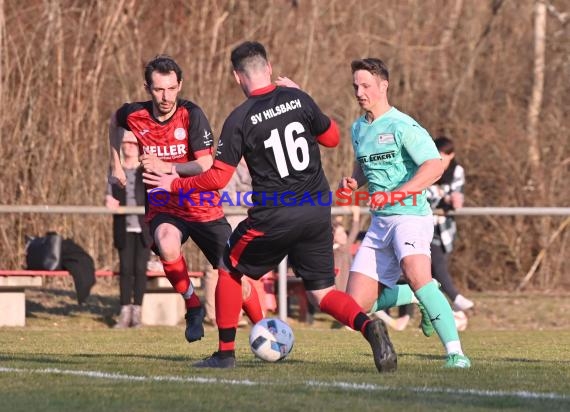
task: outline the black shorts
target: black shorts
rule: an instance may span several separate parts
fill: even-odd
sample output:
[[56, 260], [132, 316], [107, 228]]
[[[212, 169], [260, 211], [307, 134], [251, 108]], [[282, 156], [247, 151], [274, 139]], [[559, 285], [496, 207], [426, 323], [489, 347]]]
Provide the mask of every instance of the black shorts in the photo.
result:
[[[159, 214], [154, 217], [150, 223], [150, 231], [154, 240], [154, 234], [158, 226], [163, 223], [168, 223], [178, 228], [182, 234], [182, 245], [190, 237], [203, 253], [207, 259], [214, 268], [218, 267], [221, 261], [227, 241], [231, 234], [231, 228], [225, 217], [220, 219], [206, 222], [191, 222], [175, 216], [167, 214]], [[155, 244], [152, 248], [154, 253], [159, 254]]]
[[246, 275], [254, 279], [258, 279], [269, 271], [275, 269], [286, 255], [295, 274], [303, 279], [306, 290], [320, 290], [334, 285], [333, 243], [330, 207], [281, 207], [264, 209], [259, 211], [251, 210], [250, 217], [239, 224], [230, 237], [224, 253], [224, 263], [233, 270]]

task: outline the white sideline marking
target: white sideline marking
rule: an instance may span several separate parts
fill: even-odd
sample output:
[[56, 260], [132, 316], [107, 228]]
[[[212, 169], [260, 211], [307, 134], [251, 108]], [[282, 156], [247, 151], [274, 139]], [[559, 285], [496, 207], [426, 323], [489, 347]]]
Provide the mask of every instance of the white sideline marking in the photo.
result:
[[189, 383], [202, 383], [225, 384], [253, 386], [259, 383], [247, 380], [238, 380], [198, 377], [166, 376], [145, 376], [127, 375], [123, 374], [93, 371], [73, 370], [64, 370], [56, 368], [34, 369], [8, 368], [0, 367], [0, 372], [52, 374], [69, 375], [105, 379], [129, 381], [165, 381]]
[[[524, 399], [535, 399], [568, 400], [570, 396], [556, 393], [546, 393], [523, 391], [498, 391], [471, 389], [463, 389], [415, 387], [400, 387], [379, 385], [367, 383], [331, 382], [309, 380], [300, 383], [313, 387], [341, 389], [351, 391], [403, 391], [428, 394], [437, 393], [442, 393], [456, 395], [468, 395], [482, 397], [510, 397]], [[240, 385], [244, 386], [275, 385], [271, 382], [259, 382], [248, 380], [222, 379], [191, 376], [187, 377], [181, 376], [141, 376], [95, 371], [73, 370], [67, 370], [55, 368], [33, 369], [14, 368], [0, 367], [0, 373], [16, 373], [70, 375], [94, 378], [127, 381], [175, 382], [186, 383], [220, 384]]]
[[325, 387], [351, 390], [349, 389], [372, 391], [405, 391], [417, 393], [443, 393], [457, 395], [470, 395], [484, 397], [512, 397], [526, 399], [546, 399], [565, 400], [570, 399], [568, 396], [556, 393], [546, 393], [523, 391], [497, 391], [470, 389], [463, 389], [441, 388], [435, 387], [431, 388], [425, 387], [406, 387], [384, 386], [366, 383], [334, 382], [310, 381], [304, 381], [309, 386]]

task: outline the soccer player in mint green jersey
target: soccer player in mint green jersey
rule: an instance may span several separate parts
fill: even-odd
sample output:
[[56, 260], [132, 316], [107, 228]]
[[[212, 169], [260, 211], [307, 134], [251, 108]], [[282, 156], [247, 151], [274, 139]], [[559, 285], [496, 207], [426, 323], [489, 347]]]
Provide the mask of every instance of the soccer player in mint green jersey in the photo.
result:
[[[353, 84], [355, 97], [365, 113], [352, 124], [352, 141], [356, 159], [352, 176], [342, 178], [339, 186], [345, 193], [356, 190], [368, 182], [372, 220], [366, 235], [354, 259], [348, 281], [347, 292], [365, 309], [378, 310], [414, 301], [412, 291], [420, 302], [420, 309], [429, 316], [433, 329], [429, 332], [424, 327], [424, 334], [429, 335], [435, 328], [447, 352], [446, 367], [467, 368], [472, 364], [462, 350], [451, 307], [437, 285], [432, 279], [430, 261], [430, 245], [433, 235], [433, 221], [430, 207], [426, 200], [426, 189], [440, 178], [444, 170], [440, 155], [428, 132], [413, 119], [389, 104], [387, 94], [389, 83], [389, 74], [386, 66], [380, 59], [372, 58], [352, 61]], [[395, 285], [402, 273], [411, 287]]]

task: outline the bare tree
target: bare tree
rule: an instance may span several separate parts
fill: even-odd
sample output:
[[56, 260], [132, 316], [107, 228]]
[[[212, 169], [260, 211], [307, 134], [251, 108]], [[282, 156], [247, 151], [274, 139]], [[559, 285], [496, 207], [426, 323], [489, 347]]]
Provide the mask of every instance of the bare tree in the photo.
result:
[[[102, 204], [108, 152], [106, 133], [109, 116], [122, 102], [148, 99], [142, 83], [144, 63], [159, 53], [171, 54], [184, 69], [183, 96], [203, 107], [217, 134], [230, 110], [244, 99], [231, 76], [229, 51], [242, 40], [258, 40], [267, 45], [275, 75], [289, 75], [311, 93], [325, 112], [337, 120], [343, 135], [339, 148], [322, 150], [323, 163], [332, 188], [352, 168], [353, 156], [348, 129], [360, 113], [352, 92], [350, 60], [370, 56], [382, 58], [391, 70], [390, 102], [417, 118], [434, 135], [445, 132], [457, 141], [458, 157], [467, 170], [467, 204], [481, 206], [567, 205], [570, 192], [567, 182], [570, 163], [570, 122], [566, 113], [570, 103], [570, 31], [568, 6], [562, 1], [516, 0], [401, 2], [397, 0], [312, 0], [291, 2], [280, 0], [119, 0], [112, 3], [95, 0], [0, 0], [0, 96], [5, 108], [0, 114], [0, 180], [5, 204]], [[545, 289], [570, 285], [567, 274], [569, 233], [564, 218], [489, 217], [458, 219], [460, 238], [452, 266], [462, 285], [474, 288], [517, 288], [524, 280], [524, 286]], [[83, 244], [102, 268], [115, 265], [109, 216], [0, 214], [0, 259], [6, 267], [18, 268], [24, 260], [24, 236], [55, 229]], [[192, 269], [200, 270], [201, 258], [197, 250], [189, 245], [185, 250]]]

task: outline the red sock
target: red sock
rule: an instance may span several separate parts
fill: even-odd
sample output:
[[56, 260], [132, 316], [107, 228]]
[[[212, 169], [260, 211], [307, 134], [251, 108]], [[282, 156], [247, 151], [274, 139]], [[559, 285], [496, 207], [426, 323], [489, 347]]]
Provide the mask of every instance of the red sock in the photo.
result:
[[366, 324], [370, 321], [367, 315], [363, 312], [361, 308], [354, 300], [351, 296], [343, 292], [336, 290], [332, 290], [320, 301], [320, 310], [332, 316], [344, 325], [351, 327], [352, 329], [359, 330], [364, 334]]
[[196, 293], [192, 293], [192, 294], [189, 299], [185, 299], [185, 305], [186, 309], [195, 308], [197, 308], [201, 306], [201, 302]]
[[235, 334], [232, 338], [230, 331], [236, 331], [240, 312], [242, 305], [242, 298], [241, 275], [231, 275], [226, 271], [222, 269], [218, 269], [219, 276], [215, 292], [216, 306], [216, 321], [219, 331], [220, 338], [219, 343], [219, 351], [235, 350]]
[[261, 305], [257, 291], [255, 286], [251, 280], [247, 279], [243, 279], [250, 284], [251, 293], [248, 298], [244, 300], [243, 299], [242, 308], [253, 324], [255, 324], [260, 321], [263, 317], [263, 313]]
[[[184, 296], [187, 293], [191, 286], [186, 263], [182, 254], [177, 259], [170, 261], [161, 260], [165, 274], [175, 290]], [[186, 306], [186, 308], [193, 308], [201, 306], [199, 299], [195, 293], [193, 293], [188, 297], [184, 297]]]

